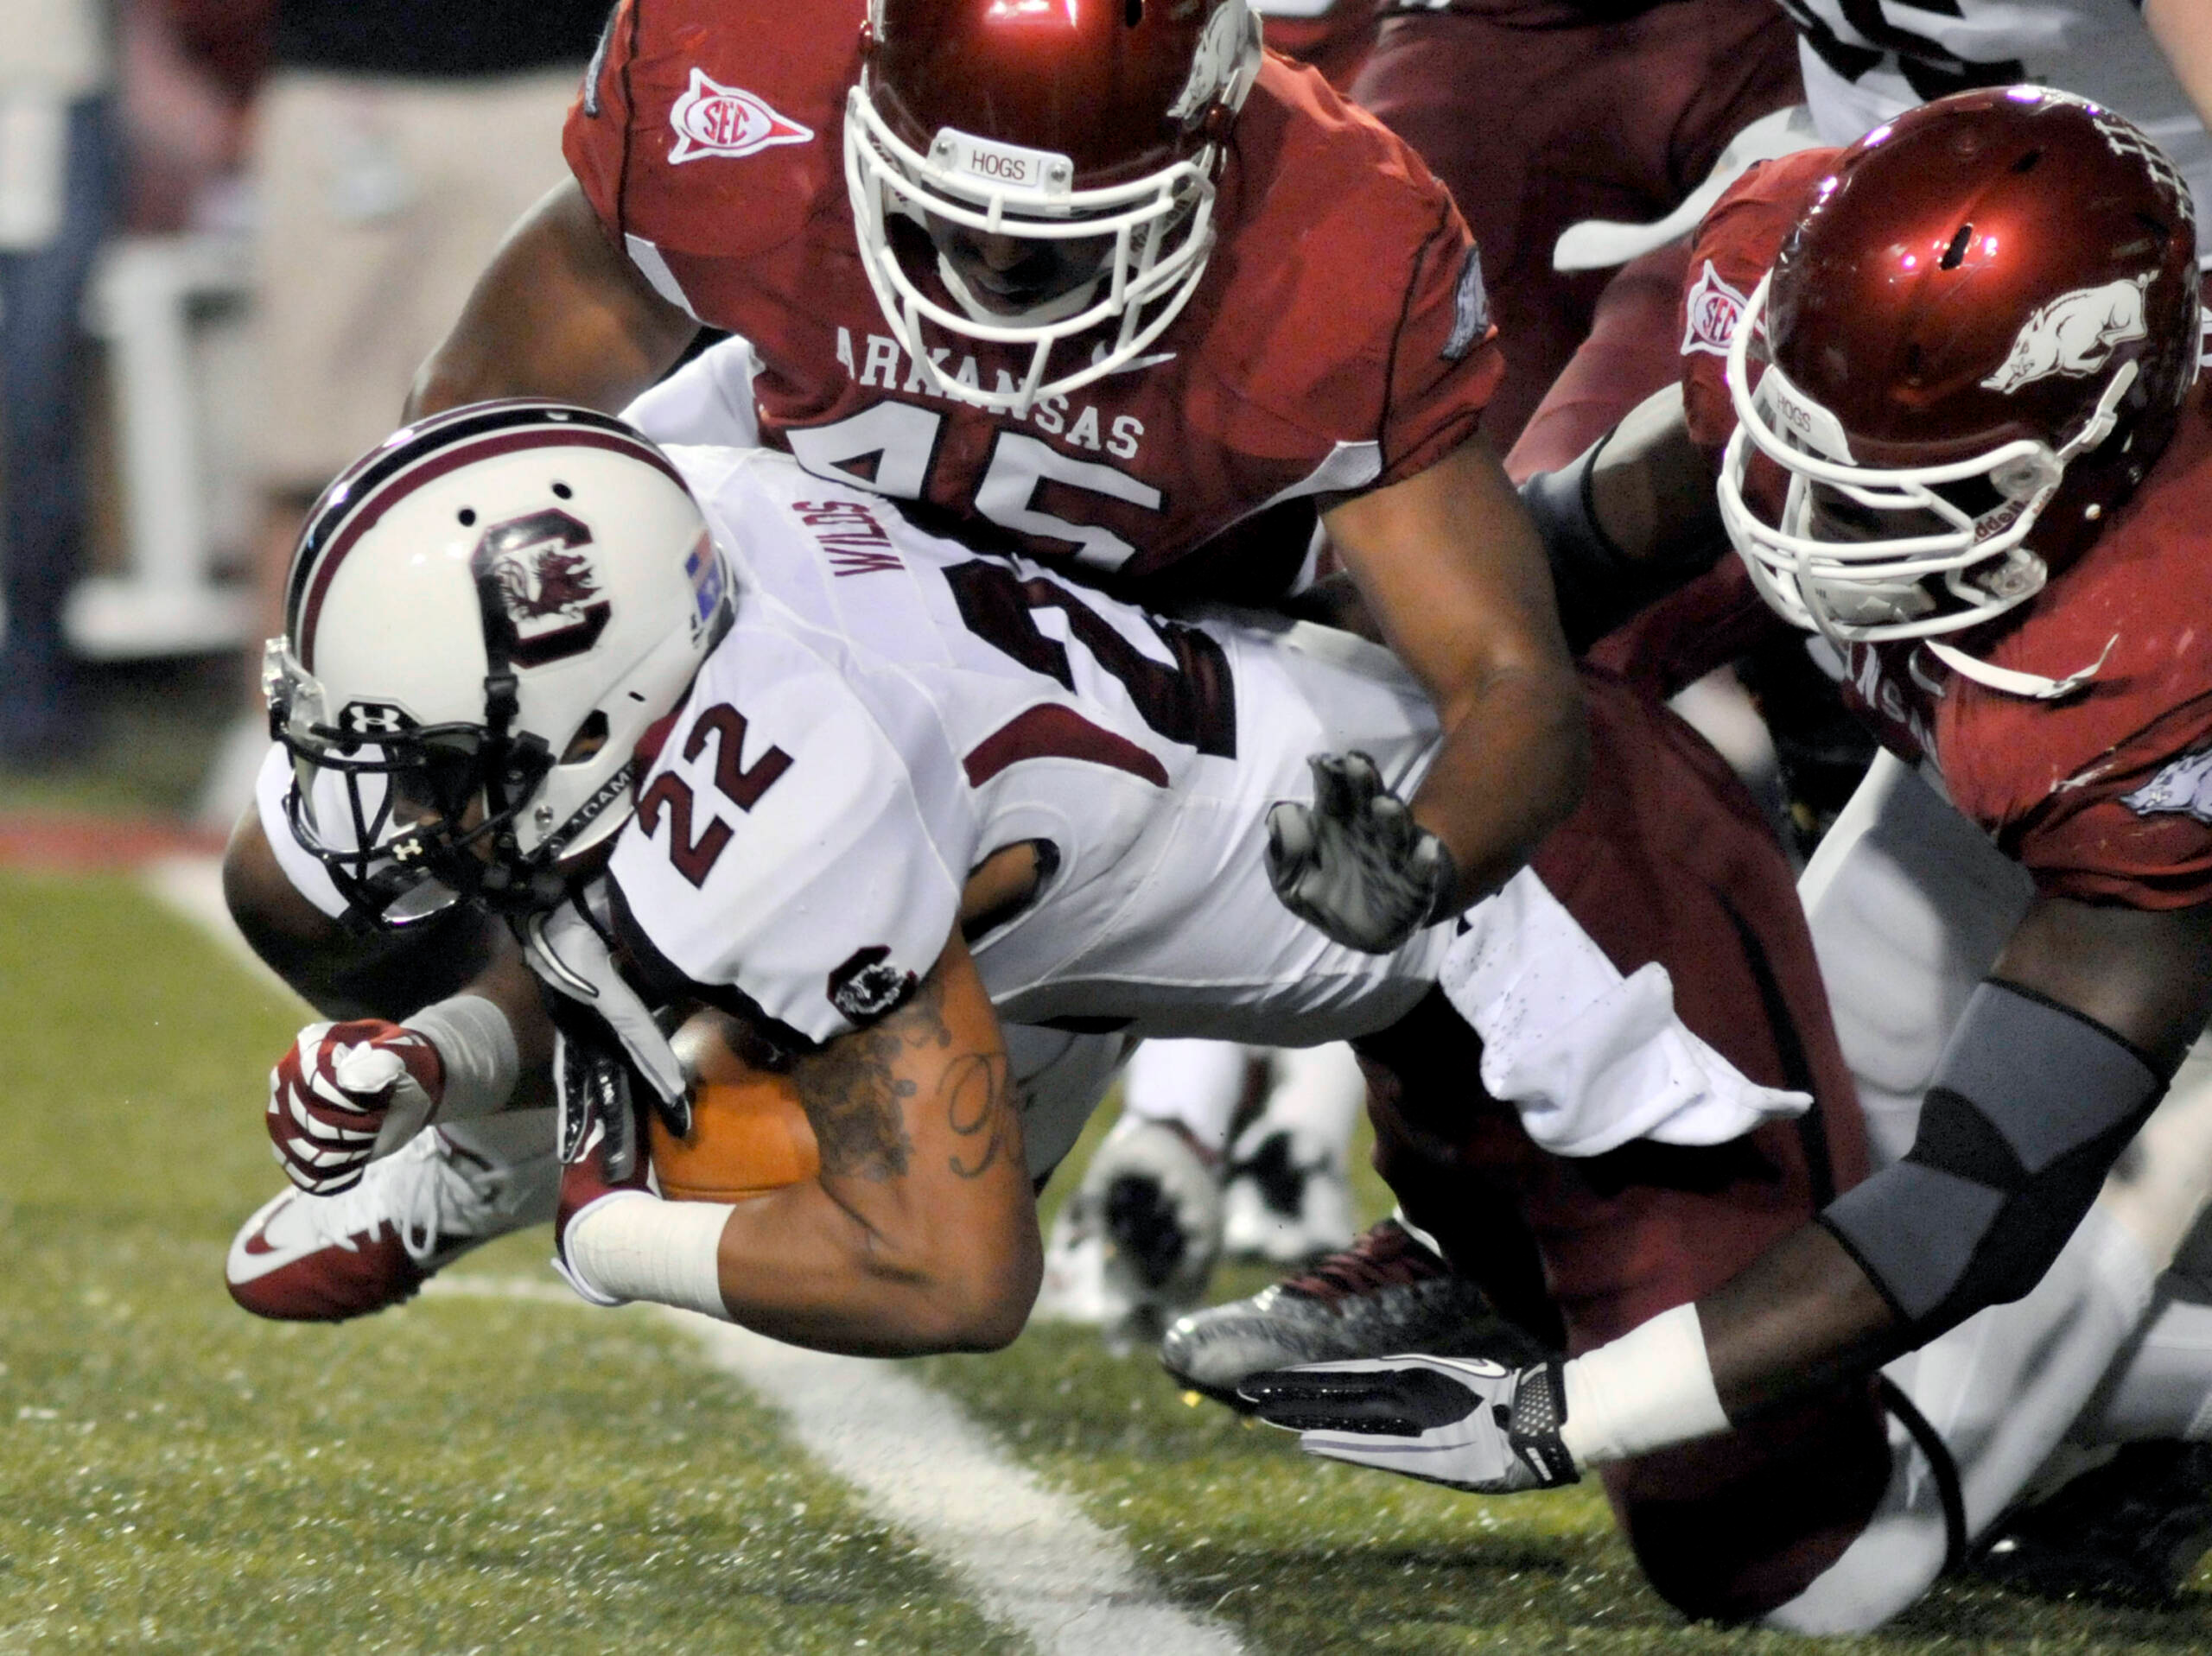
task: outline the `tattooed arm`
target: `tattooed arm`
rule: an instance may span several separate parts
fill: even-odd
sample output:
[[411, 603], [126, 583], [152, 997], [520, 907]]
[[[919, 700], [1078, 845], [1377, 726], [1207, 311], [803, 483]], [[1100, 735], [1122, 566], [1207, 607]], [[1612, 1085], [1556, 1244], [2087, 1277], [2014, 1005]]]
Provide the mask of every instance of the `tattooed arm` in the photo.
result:
[[995, 1012], [957, 932], [912, 998], [893, 1014], [798, 1062], [787, 1079], [814, 1129], [822, 1164], [818, 1178], [737, 1206], [721, 1238], [720, 1268], [722, 1295], [735, 1320], [778, 1338], [814, 1348], [878, 1355], [998, 1348], [1013, 1340], [1027, 1318], [1041, 1273], [1041, 1248], [1017, 1104]]

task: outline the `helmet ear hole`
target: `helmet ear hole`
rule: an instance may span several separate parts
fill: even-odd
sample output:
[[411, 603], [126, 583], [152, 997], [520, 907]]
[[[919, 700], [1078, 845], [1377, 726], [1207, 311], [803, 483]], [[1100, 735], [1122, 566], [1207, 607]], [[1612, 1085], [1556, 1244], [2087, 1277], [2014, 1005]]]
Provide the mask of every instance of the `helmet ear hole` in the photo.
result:
[[1125, 25], [1133, 29], [1140, 26], [1142, 20], [1144, 0], [1125, 0]]
[[609, 736], [609, 722], [604, 710], [594, 708], [581, 724], [564, 748], [559, 761], [563, 765], [583, 763], [597, 756], [605, 746]]

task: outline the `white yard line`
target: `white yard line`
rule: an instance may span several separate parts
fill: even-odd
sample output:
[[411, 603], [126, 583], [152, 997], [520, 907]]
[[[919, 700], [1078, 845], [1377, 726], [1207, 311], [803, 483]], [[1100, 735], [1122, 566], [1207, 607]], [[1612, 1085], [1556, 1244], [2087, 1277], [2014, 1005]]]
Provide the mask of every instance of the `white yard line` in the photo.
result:
[[1233, 1656], [1244, 1648], [1225, 1625], [1179, 1608], [1160, 1597], [1120, 1538], [1090, 1520], [1072, 1501], [1007, 1458], [992, 1438], [944, 1394], [919, 1384], [890, 1363], [807, 1352], [692, 1313], [671, 1312], [701, 1337], [715, 1365], [739, 1378], [789, 1418], [795, 1435], [817, 1460], [858, 1489], [870, 1509], [899, 1525], [971, 1589], [989, 1616], [1025, 1634], [1046, 1656]]
[[[855, 1488], [869, 1510], [904, 1529], [970, 1590], [988, 1616], [1021, 1633], [1046, 1656], [1243, 1656], [1243, 1646], [1226, 1625], [1176, 1607], [1160, 1595], [1122, 1539], [1015, 1462], [951, 1400], [888, 1363], [803, 1351], [691, 1313], [668, 1311], [702, 1342], [709, 1362], [741, 1381], [787, 1418], [796, 1439], [823, 1465]], [[174, 858], [149, 865], [142, 878], [156, 897], [275, 983], [227, 918], [215, 859]], [[434, 1278], [425, 1288], [432, 1295], [518, 1298], [584, 1308], [570, 1291], [550, 1282], [455, 1273]]]
[[[1006, 1457], [995, 1442], [951, 1400], [887, 1362], [808, 1352], [690, 1312], [664, 1312], [700, 1341], [710, 1362], [743, 1383], [785, 1417], [798, 1442], [821, 1464], [855, 1488], [869, 1511], [902, 1528], [971, 1592], [988, 1617], [1027, 1636], [1043, 1656], [1241, 1656], [1245, 1647], [1224, 1624], [1178, 1608], [1160, 1596], [1119, 1537], [1089, 1520], [1073, 1501]], [[584, 1308], [571, 1292], [551, 1283], [453, 1272], [425, 1284], [425, 1295], [514, 1298]]]

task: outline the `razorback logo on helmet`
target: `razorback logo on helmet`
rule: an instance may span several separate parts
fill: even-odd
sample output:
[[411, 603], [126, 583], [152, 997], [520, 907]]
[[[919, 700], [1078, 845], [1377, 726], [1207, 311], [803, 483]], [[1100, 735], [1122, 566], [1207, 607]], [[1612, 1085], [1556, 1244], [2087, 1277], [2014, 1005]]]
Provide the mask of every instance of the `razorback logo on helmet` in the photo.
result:
[[741, 88], [723, 86], [694, 67], [687, 92], [671, 108], [670, 123], [677, 138], [667, 158], [671, 164], [711, 156], [741, 158], [773, 146], [810, 142], [815, 136], [813, 130], [781, 115], [757, 95]]
[[2152, 277], [2146, 274], [2063, 294], [2036, 310], [2023, 327], [2004, 364], [1980, 384], [2005, 394], [2055, 374], [2083, 378], [2105, 366], [2117, 346], [2148, 337], [2144, 296]]
[[591, 565], [580, 549], [593, 543], [589, 528], [563, 511], [550, 509], [492, 526], [480, 540], [474, 566], [494, 583], [514, 635], [511, 657], [516, 665], [531, 669], [584, 653], [596, 642], [611, 619], [612, 607]]
[[2157, 772], [2143, 787], [2122, 797], [2120, 803], [2139, 815], [2157, 814], [2184, 814], [2200, 822], [2212, 823], [2212, 749], [2183, 755]]
[[1735, 328], [1748, 303], [1747, 296], [1722, 280], [1713, 261], [1707, 259], [1697, 281], [1686, 295], [1686, 328], [1680, 352], [1685, 356], [1701, 352], [1726, 358], [1729, 353]]
[[902, 1003], [913, 990], [917, 981], [914, 973], [899, 969], [889, 962], [889, 948], [879, 944], [859, 949], [828, 975], [828, 997], [832, 1006], [849, 1020], [858, 1025], [881, 1017]]

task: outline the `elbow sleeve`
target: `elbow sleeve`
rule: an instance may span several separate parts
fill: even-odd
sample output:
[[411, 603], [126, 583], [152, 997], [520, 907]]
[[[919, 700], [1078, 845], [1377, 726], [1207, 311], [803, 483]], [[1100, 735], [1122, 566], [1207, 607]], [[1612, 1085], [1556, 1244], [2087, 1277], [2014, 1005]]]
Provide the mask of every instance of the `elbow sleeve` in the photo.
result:
[[2104, 1177], [2165, 1091], [2169, 1077], [2132, 1044], [2090, 1018], [1994, 979], [1978, 987], [1947, 1047], [1924, 1101], [1916, 1139], [1907, 1157], [1833, 1202], [1821, 1219], [1866, 1271], [1919, 1344], [1986, 1307], [2024, 1296], [2042, 1277], [2094, 1200]]

